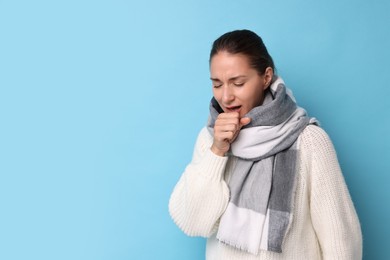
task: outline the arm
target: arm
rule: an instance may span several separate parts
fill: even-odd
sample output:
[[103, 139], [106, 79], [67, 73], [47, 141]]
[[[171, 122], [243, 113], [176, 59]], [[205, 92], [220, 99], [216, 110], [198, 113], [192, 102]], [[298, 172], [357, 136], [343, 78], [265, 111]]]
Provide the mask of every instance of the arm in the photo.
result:
[[174, 189], [169, 202], [169, 211], [174, 221], [180, 229], [188, 235], [193, 236], [203, 236], [207, 237], [213, 234], [215, 226], [227, 205], [229, 197], [229, 190], [223, 178], [227, 157], [217, 156], [210, 149], [212, 142], [212, 138], [204, 127], [199, 135], [196, 143], [192, 161], [186, 168], [179, 181]]
[[323, 259], [330, 260], [340, 259], [345, 260], [355, 260], [362, 259], [362, 242], [361, 231], [359, 221], [340, 168], [334, 148], [327, 134], [320, 128], [313, 126], [309, 126], [308, 137], [305, 145], [311, 155], [311, 159], [308, 167], [310, 167], [311, 189], [311, 196], [310, 201], [312, 222], [318, 238], [323, 254]]

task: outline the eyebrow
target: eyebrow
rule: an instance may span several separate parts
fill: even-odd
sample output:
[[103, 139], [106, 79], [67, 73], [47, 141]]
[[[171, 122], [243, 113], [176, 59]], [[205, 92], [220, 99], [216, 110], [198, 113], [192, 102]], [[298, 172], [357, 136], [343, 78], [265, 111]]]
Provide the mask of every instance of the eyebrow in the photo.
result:
[[[241, 78], [246, 78], [246, 76], [244, 75], [239, 75], [231, 78], [229, 78], [229, 81], [233, 81], [238, 79]], [[217, 78], [213, 78], [211, 77], [209, 78], [213, 81], [221, 81], [221, 80]]]

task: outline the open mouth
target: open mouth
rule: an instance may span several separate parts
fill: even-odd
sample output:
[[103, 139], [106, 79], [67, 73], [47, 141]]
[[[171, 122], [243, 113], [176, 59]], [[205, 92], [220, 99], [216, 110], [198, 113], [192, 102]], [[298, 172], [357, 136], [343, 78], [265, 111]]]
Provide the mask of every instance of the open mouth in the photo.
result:
[[231, 107], [227, 107], [225, 108], [229, 111], [227, 112], [239, 112], [241, 107], [242, 106], [229, 106]]

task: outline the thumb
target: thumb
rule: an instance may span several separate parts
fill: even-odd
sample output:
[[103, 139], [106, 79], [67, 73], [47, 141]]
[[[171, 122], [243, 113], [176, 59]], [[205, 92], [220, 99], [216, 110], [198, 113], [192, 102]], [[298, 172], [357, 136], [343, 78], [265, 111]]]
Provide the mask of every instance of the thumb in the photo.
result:
[[241, 127], [246, 125], [250, 123], [251, 122], [251, 118], [247, 117], [243, 117], [245, 118], [241, 118], [240, 121]]

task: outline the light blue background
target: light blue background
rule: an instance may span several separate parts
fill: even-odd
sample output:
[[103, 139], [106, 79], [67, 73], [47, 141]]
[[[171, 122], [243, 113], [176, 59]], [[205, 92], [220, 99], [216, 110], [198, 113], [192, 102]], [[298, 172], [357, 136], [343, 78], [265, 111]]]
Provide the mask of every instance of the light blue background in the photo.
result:
[[390, 234], [389, 184], [390, 180], [390, 101], [390, 50], [390, 1], [339, 0], [317, 1], [224, 0], [160, 1], [88, 0], [34, 1], [0, 0], [0, 259], [65, 259], [69, 260], [156, 259], [204, 259], [204, 239], [186, 237], [170, 219], [167, 206], [170, 194], [183, 169], [190, 160], [197, 133], [206, 122], [211, 91], [208, 70], [208, 55], [212, 41], [224, 32], [247, 27], [261, 35], [275, 61], [279, 73], [293, 90], [300, 105], [320, 120], [334, 142], [344, 174], [361, 221], [364, 239], [364, 259], [387, 259]]

